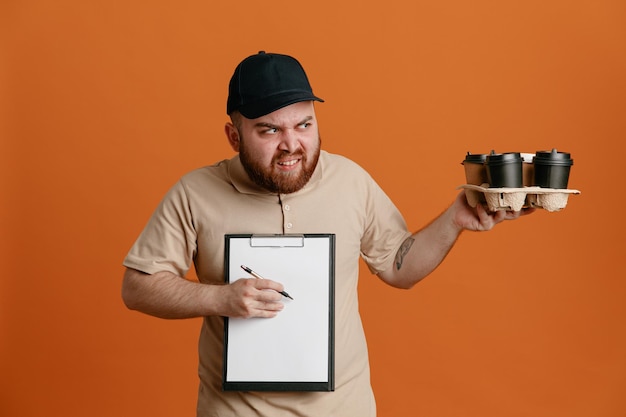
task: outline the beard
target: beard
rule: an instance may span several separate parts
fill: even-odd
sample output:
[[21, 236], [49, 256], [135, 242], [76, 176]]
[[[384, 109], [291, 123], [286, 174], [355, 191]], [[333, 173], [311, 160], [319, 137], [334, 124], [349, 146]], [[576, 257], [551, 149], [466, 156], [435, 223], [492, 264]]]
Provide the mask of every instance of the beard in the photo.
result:
[[[269, 166], [263, 164], [262, 162], [255, 158], [245, 145], [245, 139], [241, 137], [240, 148], [239, 152], [241, 162], [246, 172], [253, 182], [273, 193], [284, 194], [289, 194], [300, 190], [308, 183], [317, 165], [320, 153], [321, 143], [320, 137], [316, 147], [312, 152], [310, 160], [305, 152], [301, 148], [293, 153], [282, 151], [278, 151], [274, 156]], [[295, 157], [300, 158], [301, 169], [296, 172], [280, 172], [275, 168], [279, 160], [287, 157]]]

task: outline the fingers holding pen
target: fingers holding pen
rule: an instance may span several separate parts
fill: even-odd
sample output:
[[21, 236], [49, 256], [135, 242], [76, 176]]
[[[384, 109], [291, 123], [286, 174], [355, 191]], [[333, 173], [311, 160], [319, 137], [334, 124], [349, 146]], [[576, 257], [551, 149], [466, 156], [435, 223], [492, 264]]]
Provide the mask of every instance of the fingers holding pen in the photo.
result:
[[227, 316], [244, 318], [261, 317], [275, 317], [284, 307], [282, 300], [283, 296], [278, 291], [282, 291], [282, 285], [276, 282], [269, 280], [261, 280], [254, 278], [248, 279], [240, 279], [229, 285], [230, 289], [229, 300], [225, 300], [228, 312]]
[[[254, 277], [258, 279], [264, 280], [266, 278], [264, 278], [259, 274], [248, 267], [244, 265], [240, 265], [242, 269], [250, 274]], [[275, 288], [273, 289], [282, 295], [293, 300], [293, 296], [292, 298], [284, 289], [282, 289]]]
[[283, 291], [283, 287], [280, 283], [267, 279], [261, 280], [254, 278], [247, 278], [246, 281], [257, 290], [256, 298], [261, 301], [266, 302], [277, 302], [283, 300], [283, 295], [281, 294]]

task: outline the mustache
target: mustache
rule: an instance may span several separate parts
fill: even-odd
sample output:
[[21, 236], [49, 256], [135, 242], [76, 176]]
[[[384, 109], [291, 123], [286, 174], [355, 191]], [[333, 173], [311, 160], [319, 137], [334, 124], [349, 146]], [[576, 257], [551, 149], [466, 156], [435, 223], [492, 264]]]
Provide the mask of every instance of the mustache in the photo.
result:
[[306, 155], [304, 151], [301, 149], [298, 150], [293, 152], [285, 151], [280, 151], [274, 155], [272, 162], [278, 162], [284, 159], [291, 157], [297, 157], [301, 159], [306, 159]]

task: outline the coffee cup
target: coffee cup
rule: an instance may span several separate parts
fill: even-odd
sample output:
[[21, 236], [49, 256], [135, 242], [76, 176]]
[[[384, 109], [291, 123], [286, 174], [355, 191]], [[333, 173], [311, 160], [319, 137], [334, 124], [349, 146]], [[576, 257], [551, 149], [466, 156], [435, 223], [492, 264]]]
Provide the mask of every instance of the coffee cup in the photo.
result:
[[519, 152], [503, 153], [499, 154], [492, 150], [487, 156], [485, 163], [488, 181], [490, 188], [523, 188], [522, 159]]
[[532, 153], [521, 153], [522, 161], [522, 165], [523, 185], [524, 187], [528, 186], [532, 186], [534, 183], [534, 169], [533, 160], [536, 154]]
[[485, 165], [487, 154], [472, 154], [468, 152], [462, 164], [464, 165], [466, 179], [466, 183], [480, 186], [488, 182]]
[[533, 163], [534, 167], [534, 185], [544, 188], [561, 189], [566, 189], [568, 184], [570, 169], [573, 164], [570, 153], [562, 152], [558, 152], [555, 148], [550, 151], [542, 151], [536, 152]]

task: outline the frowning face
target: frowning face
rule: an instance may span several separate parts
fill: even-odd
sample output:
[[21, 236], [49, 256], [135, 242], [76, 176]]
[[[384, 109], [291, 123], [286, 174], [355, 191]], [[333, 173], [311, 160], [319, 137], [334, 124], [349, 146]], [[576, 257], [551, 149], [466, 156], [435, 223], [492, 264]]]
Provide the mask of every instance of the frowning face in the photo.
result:
[[256, 119], [247, 119], [239, 114], [234, 117], [234, 124], [228, 123], [225, 129], [229, 142], [235, 151], [240, 153], [240, 159], [246, 171], [254, 182], [272, 192], [286, 194], [296, 192], [306, 185], [315, 169], [320, 154], [320, 140], [313, 102], [307, 101], [293, 104]]

